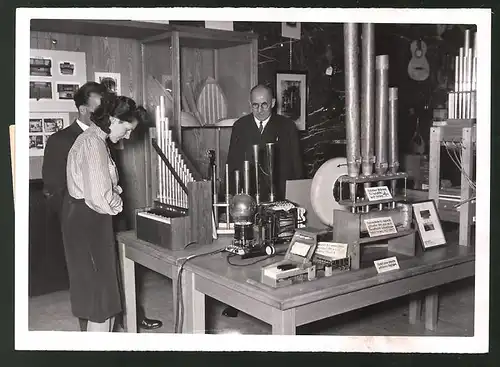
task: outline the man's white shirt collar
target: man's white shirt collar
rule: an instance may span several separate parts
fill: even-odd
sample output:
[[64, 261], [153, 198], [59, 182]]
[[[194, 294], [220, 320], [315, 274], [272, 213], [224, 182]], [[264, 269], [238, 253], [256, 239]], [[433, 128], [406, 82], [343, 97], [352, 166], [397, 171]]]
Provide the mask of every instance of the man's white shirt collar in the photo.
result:
[[[271, 117], [271, 114], [267, 119], [262, 121], [263, 128], [264, 130]], [[254, 120], [256, 123], [258, 128], [260, 129], [260, 125], [261, 121], [259, 120], [254, 116]]]
[[83, 132], [84, 131], [89, 127], [89, 126], [85, 124], [78, 119], [76, 119], [76, 123], [79, 125]]

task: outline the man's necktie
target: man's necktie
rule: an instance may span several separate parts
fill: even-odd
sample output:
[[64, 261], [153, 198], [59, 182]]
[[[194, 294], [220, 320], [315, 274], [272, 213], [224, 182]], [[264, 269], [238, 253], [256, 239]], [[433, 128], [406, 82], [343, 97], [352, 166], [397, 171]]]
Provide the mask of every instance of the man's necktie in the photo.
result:
[[262, 134], [264, 127], [263, 128], [263, 123], [261, 120], [260, 123], [259, 129], [261, 134]]

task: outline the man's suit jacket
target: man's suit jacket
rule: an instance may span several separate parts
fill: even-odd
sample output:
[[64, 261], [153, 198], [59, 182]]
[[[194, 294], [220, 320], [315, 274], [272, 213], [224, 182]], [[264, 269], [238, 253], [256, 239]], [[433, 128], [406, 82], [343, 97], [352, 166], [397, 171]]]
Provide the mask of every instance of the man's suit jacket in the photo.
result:
[[[303, 164], [298, 132], [293, 121], [281, 115], [273, 114], [267, 124], [262, 134], [261, 134], [252, 114], [250, 114], [239, 119], [234, 123], [229, 148], [227, 162], [229, 166], [229, 171], [232, 172], [237, 169], [240, 171], [240, 182], [242, 182], [243, 172], [243, 164], [244, 160], [248, 160], [253, 165], [253, 152], [252, 145], [259, 144], [261, 153], [260, 164], [262, 168], [260, 177], [261, 200], [268, 200], [269, 184], [267, 177], [267, 158], [265, 152], [265, 143], [275, 143], [274, 181], [278, 201], [284, 199], [285, 195], [286, 180], [300, 179], [303, 175]], [[230, 179], [232, 186], [234, 179], [234, 174], [231, 174]], [[255, 175], [251, 173], [251, 180], [253, 183]]]
[[70, 126], [51, 135], [48, 140], [45, 148], [42, 171], [42, 177], [44, 185], [44, 193], [48, 200], [48, 204], [51, 209], [57, 213], [60, 213], [62, 209], [62, 201], [67, 190], [67, 183], [66, 172], [67, 160], [69, 152], [76, 139], [83, 131], [75, 120]]

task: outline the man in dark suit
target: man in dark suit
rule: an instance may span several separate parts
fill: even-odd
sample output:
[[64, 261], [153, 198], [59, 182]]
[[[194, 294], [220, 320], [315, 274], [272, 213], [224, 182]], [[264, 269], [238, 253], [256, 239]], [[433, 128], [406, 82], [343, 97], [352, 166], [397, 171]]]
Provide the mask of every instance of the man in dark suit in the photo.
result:
[[[272, 113], [276, 101], [270, 88], [263, 85], [257, 85], [250, 91], [250, 101], [252, 113], [237, 120], [233, 126], [227, 160], [230, 173], [236, 170], [243, 172], [243, 166], [245, 159], [253, 163], [253, 145], [258, 144], [262, 152], [265, 148], [266, 143], [275, 143], [274, 182], [276, 200], [283, 200], [285, 195], [286, 180], [302, 179], [303, 173], [303, 162], [298, 133], [295, 123], [287, 117]], [[263, 153], [262, 173], [259, 180], [260, 190], [260, 198], [263, 202], [269, 200], [270, 184], [268, 180], [267, 170], [265, 162], [267, 158]], [[222, 314], [227, 316], [234, 317], [238, 314], [235, 309], [227, 307]]]
[[[51, 231], [62, 243], [61, 222], [62, 205], [64, 196], [67, 190], [66, 169], [68, 155], [71, 148], [77, 137], [91, 125], [90, 115], [100, 104], [101, 97], [106, 91], [106, 87], [101, 84], [94, 82], [88, 82], [81, 87], [75, 94], [74, 98], [75, 104], [78, 110], [78, 117], [70, 126], [51, 135], [47, 142], [44, 153], [42, 173], [42, 177], [44, 185], [44, 194], [47, 200], [47, 216], [49, 220], [54, 225], [49, 225]], [[162, 322], [158, 320], [146, 319], [143, 307], [137, 306], [138, 313], [139, 327], [146, 329], [155, 329], [162, 326]], [[86, 329], [85, 321], [80, 319], [80, 327], [82, 331]]]

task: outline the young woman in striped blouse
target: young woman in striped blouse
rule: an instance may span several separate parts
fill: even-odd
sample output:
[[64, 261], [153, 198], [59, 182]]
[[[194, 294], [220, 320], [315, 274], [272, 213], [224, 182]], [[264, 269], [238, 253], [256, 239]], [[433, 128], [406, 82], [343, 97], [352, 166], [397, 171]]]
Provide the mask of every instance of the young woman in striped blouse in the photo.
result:
[[118, 183], [118, 173], [114, 162], [110, 154], [106, 141], [108, 139], [115, 143], [122, 139], [128, 139], [131, 133], [145, 117], [145, 110], [129, 98], [110, 94], [103, 97], [100, 106], [91, 114], [92, 125], [77, 138], [68, 155], [67, 168], [67, 183], [68, 191], [63, 204], [62, 226], [65, 251], [70, 282], [70, 296], [72, 311], [75, 317], [88, 320], [87, 331], [113, 331], [114, 317], [122, 311], [118, 273], [116, 248], [112, 222], [112, 217], [122, 211], [123, 203], [120, 196], [122, 190]]

